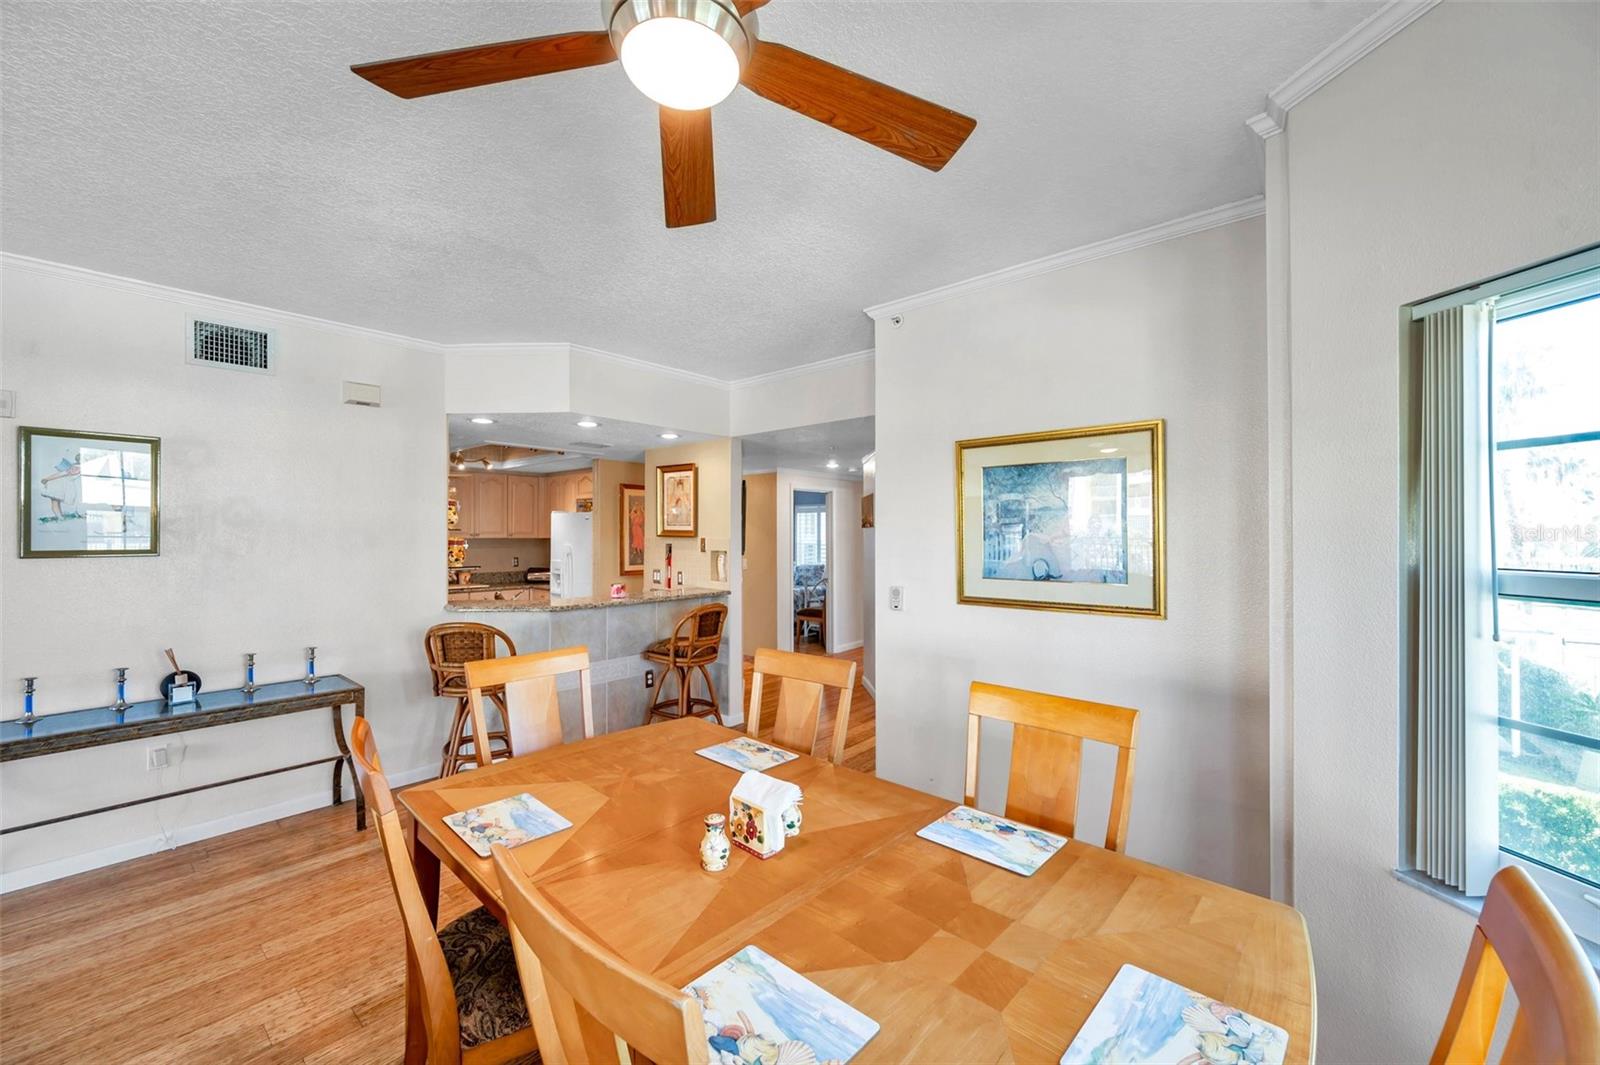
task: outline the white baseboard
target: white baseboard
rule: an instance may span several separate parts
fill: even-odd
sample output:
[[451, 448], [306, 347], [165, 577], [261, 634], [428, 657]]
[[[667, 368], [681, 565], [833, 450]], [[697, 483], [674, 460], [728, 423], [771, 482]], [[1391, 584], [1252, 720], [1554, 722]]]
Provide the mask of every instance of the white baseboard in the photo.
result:
[[873, 696], [875, 701], [877, 697], [875, 687], [870, 679], [863, 676], [861, 679], [861, 684], [866, 691]]
[[[0, 873], [0, 895], [141, 857], [327, 806], [330, 798], [327, 787], [267, 806], [196, 824], [179, 827], [170, 833], [154, 835], [15, 870]], [[437, 776], [437, 765], [431, 765], [389, 775], [391, 785], [398, 787]], [[346, 803], [353, 819], [353, 804], [347, 799]], [[347, 787], [354, 787], [354, 781], [347, 781]]]
[[836, 645], [835, 645], [831, 653], [836, 654], [843, 653], [860, 648], [864, 645], [862, 640], [858, 640]]

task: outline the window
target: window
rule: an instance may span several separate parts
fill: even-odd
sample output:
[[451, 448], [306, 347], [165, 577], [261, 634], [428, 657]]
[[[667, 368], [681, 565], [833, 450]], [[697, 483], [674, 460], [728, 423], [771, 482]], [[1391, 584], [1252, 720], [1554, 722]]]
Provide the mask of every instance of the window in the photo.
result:
[[1569, 877], [1592, 889], [1600, 885], [1600, 271], [1566, 281], [1554, 292], [1514, 293], [1495, 301], [1491, 345], [1493, 529], [1497, 616], [1499, 845], [1504, 853]]
[[794, 518], [794, 561], [796, 565], [825, 565], [827, 560], [827, 514], [825, 504], [821, 505], [796, 506]]
[[1466, 905], [1484, 892], [1497, 869], [1514, 863], [1529, 871], [1578, 935], [1600, 946], [1600, 247], [1411, 307], [1416, 328], [1407, 368], [1407, 578], [1400, 589], [1407, 637], [1405, 742], [1410, 756], [1401, 844], [1401, 876]]

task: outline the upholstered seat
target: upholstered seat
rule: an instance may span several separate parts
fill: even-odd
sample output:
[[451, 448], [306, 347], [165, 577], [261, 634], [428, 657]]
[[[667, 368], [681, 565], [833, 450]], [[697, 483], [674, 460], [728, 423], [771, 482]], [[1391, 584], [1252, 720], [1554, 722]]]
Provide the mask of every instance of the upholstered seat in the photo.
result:
[[[647, 708], [646, 723], [657, 717], [711, 716], [722, 725], [716, 686], [708, 669], [718, 660], [728, 608], [722, 604], [709, 604], [690, 611], [676, 624], [671, 637], [651, 643], [643, 653], [643, 658], [666, 666], [657, 698]], [[706, 698], [691, 696], [690, 680], [693, 670], [699, 670], [708, 693]], [[667, 673], [678, 679], [678, 694], [673, 698], [665, 694]]]
[[[665, 638], [649, 644], [643, 653], [645, 657], [662, 662], [671, 662], [673, 655], [673, 638]], [[693, 664], [703, 661], [706, 662], [715, 661], [719, 655], [720, 647], [714, 646], [678, 655], [679, 660]]]
[[460, 1042], [463, 1047], [472, 1047], [513, 1033], [528, 1026], [530, 1021], [520, 984], [507, 929], [481, 906], [439, 930], [438, 937], [454, 984], [460, 1028]]

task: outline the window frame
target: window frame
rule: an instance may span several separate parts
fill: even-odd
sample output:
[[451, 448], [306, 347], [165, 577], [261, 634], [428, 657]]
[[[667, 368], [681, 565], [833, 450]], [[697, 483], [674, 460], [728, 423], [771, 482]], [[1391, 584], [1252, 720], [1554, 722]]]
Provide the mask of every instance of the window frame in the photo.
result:
[[[1494, 591], [1496, 614], [1501, 599], [1600, 609], [1600, 573], [1500, 566], [1496, 543], [1494, 562]], [[1581, 939], [1600, 944], [1600, 883], [1498, 844], [1501, 866], [1517, 865], [1527, 871], [1547, 894]], [[1494, 331], [1504, 322], [1600, 297], [1600, 270], [1590, 266], [1563, 277], [1487, 300], [1491, 308], [1491, 381]], [[1495, 512], [1500, 498], [1493, 486], [1496, 454], [1503, 451], [1600, 440], [1600, 428], [1556, 435], [1502, 440], [1495, 439], [1491, 414], [1489, 470], [1491, 481], [1490, 499], [1490, 530], [1498, 530]], [[1600, 738], [1502, 715], [1496, 707], [1497, 727], [1537, 736], [1600, 752]], [[1495, 640], [1500, 642], [1497, 619]]]

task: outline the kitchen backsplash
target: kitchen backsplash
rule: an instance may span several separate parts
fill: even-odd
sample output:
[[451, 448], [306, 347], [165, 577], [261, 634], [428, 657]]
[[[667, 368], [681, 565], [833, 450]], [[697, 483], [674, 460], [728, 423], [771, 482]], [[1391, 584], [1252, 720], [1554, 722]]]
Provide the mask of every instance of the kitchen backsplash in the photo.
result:
[[478, 540], [469, 538], [467, 564], [480, 567], [483, 571], [505, 571], [520, 570], [535, 566], [548, 567], [550, 558], [550, 541], [545, 539], [503, 540]]

